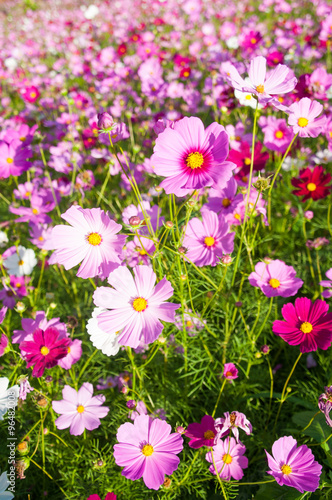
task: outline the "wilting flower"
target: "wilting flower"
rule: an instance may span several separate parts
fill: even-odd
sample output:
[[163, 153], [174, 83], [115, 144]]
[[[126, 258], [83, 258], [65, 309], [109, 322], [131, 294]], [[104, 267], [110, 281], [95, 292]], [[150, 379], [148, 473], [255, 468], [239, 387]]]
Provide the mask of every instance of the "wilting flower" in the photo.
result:
[[237, 442], [239, 442], [239, 428], [245, 431], [246, 435], [250, 435], [252, 431], [252, 426], [245, 414], [241, 413], [237, 411], [230, 412], [232, 413], [226, 412], [224, 413], [225, 417], [218, 418], [215, 422], [215, 426], [217, 431], [217, 438], [222, 438], [226, 436], [231, 432], [233, 433]]
[[189, 424], [187, 429], [185, 433], [184, 433], [186, 437], [191, 438], [188, 444], [192, 448], [196, 449], [200, 448], [204, 446], [213, 446], [216, 434], [215, 421], [213, 417], [208, 415], [204, 415], [201, 420], [201, 423], [193, 423]]
[[229, 380], [232, 380], [238, 378], [238, 370], [236, 367], [233, 363], [225, 363], [224, 367], [223, 376], [225, 378]]
[[[213, 449], [213, 456], [218, 473], [220, 477], [228, 481], [233, 477], [236, 481], [242, 479], [243, 475], [243, 469], [248, 468], [248, 459], [243, 456], [246, 450], [245, 446], [236, 442], [236, 441], [233, 437], [229, 437], [224, 440], [219, 439]], [[205, 457], [208, 462], [213, 464], [208, 468], [212, 474], [216, 475], [217, 473], [214, 466], [211, 452], [208, 452]]]
[[250, 274], [248, 278], [251, 285], [260, 288], [267, 297], [273, 297], [278, 296], [287, 297], [295, 295], [302, 286], [304, 281], [296, 277], [296, 270], [291, 266], [287, 266], [283, 261], [275, 260], [267, 264], [260, 262], [256, 264], [255, 271]]
[[234, 246], [234, 232], [230, 233], [228, 225], [223, 216], [206, 209], [202, 211], [202, 222], [197, 218], [191, 219], [188, 224], [185, 236], [183, 242], [184, 247], [188, 248], [186, 256], [200, 267], [207, 265], [214, 266], [218, 263], [218, 259], [224, 255], [232, 253]]
[[258, 56], [253, 59], [250, 62], [248, 73], [249, 79], [245, 81], [239, 74], [236, 68], [230, 64], [227, 68], [227, 76], [230, 83], [234, 88], [243, 92], [248, 92], [256, 95], [259, 101], [264, 104], [273, 100], [273, 96], [291, 92], [295, 87], [297, 80], [294, 75], [293, 71], [286, 66], [280, 64], [275, 68], [267, 73], [266, 70], [266, 60], [263, 56]]
[[100, 307], [113, 310], [101, 313], [98, 317], [98, 325], [104, 331], [112, 334], [117, 331], [123, 330], [117, 335], [119, 344], [136, 348], [141, 340], [148, 344], [154, 342], [163, 330], [160, 320], [175, 323], [175, 310], [179, 308], [179, 304], [164, 302], [173, 295], [173, 289], [169, 281], [164, 278], [155, 286], [156, 276], [152, 269], [143, 265], [134, 267], [135, 279], [127, 268], [123, 267], [118, 268], [109, 275], [108, 282], [115, 288], [99, 287], [94, 293], [94, 303]]
[[323, 105], [316, 101], [311, 101], [309, 98], [305, 97], [294, 103], [286, 110], [289, 113], [288, 124], [292, 126], [294, 134], [298, 133], [300, 137], [316, 137], [321, 133], [326, 122], [326, 117], [324, 116], [317, 118], [323, 110]]
[[318, 488], [322, 466], [317, 462], [311, 450], [305, 445], [297, 447], [297, 441], [291, 436], [286, 436], [276, 440], [272, 446], [272, 457], [265, 449], [270, 469], [267, 473], [273, 476], [279, 485], [285, 485], [295, 488], [302, 493], [306, 491], [313, 492]]
[[78, 391], [67, 385], [62, 389], [63, 400], [57, 401], [52, 401], [52, 407], [54, 411], [62, 415], [56, 419], [55, 424], [58, 429], [64, 429], [70, 427], [70, 434], [77, 436], [82, 434], [85, 428], [90, 431], [100, 427], [100, 419], [106, 416], [109, 411], [109, 407], [101, 406], [105, 401], [105, 396], [101, 395], [93, 396], [93, 384], [85, 382]]
[[327, 186], [331, 179], [331, 175], [329, 173], [325, 173], [323, 166], [316, 166], [312, 171], [309, 167], [300, 171], [299, 176], [301, 178], [293, 178], [291, 181], [292, 185], [298, 189], [291, 192], [297, 196], [304, 196], [301, 202], [305, 202], [309, 199], [317, 200], [322, 199], [328, 196], [331, 190], [331, 185]]
[[300, 345], [300, 350], [302, 353], [315, 351], [319, 348], [325, 350], [330, 347], [332, 340], [332, 313], [328, 313], [329, 306], [325, 301], [317, 300], [312, 303], [309, 298], [297, 298], [294, 305], [290, 303], [284, 305], [281, 312], [285, 321], [279, 320], [274, 321], [273, 326], [273, 332], [291, 345]]
[[119, 257], [126, 239], [126, 236], [116, 234], [121, 230], [121, 225], [114, 223], [105, 212], [98, 208], [86, 209], [74, 205], [67, 210], [61, 217], [68, 222], [72, 226], [59, 225], [54, 227], [47, 248], [55, 250], [49, 262], [63, 264], [66, 270], [70, 269], [78, 264], [82, 262], [77, 274], [78, 277], [87, 278], [98, 276], [105, 278], [121, 261]]
[[[332, 295], [332, 272], [332, 268], [331, 268], [325, 273], [328, 280], [324, 280], [319, 283], [320, 285], [320, 286], [329, 288], [328, 290], [324, 290], [321, 295], [325, 298], [330, 298]], [[331, 281], [327, 281], [330, 280], [331, 280]]]
[[1, 421], [9, 408], [14, 408], [17, 404], [19, 393], [19, 388], [17, 384], [9, 388], [8, 387], [9, 383], [9, 379], [6, 377], [1, 377], [0, 380], [0, 421]]
[[27, 368], [35, 365], [33, 369], [32, 376], [37, 378], [43, 375], [45, 368], [51, 368], [55, 366], [59, 360], [67, 355], [67, 348], [70, 342], [69, 339], [59, 337], [58, 329], [50, 327], [44, 331], [39, 328], [34, 331], [32, 341], [23, 341], [20, 345], [20, 349], [24, 352], [24, 356], [27, 362]]
[[184, 196], [193, 190], [209, 186], [224, 188], [231, 177], [235, 165], [229, 161], [225, 161], [228, 155], [229, 147], [229, 139], [224, 127], [214, 122], [205, 131], [202, 121], [195, 117], [186, 117], [174, 123], [174, 129], [168, 127], [157, 137], [153, 155], [151, 159], [156, 174], [167, 178], [160, 185], [168, 194], [173, 193], [178, 196]]
[[157, 419], [152, 419], [147, 415], [141, 415], [135, 418], [134, 423], [125, 423], [119, 427], [117, 435], [117, 439], [120, 443], [114, 445], [114, 456], [116, 464], [120, 466], [125, 466], [121, 474], [128, 479], [135, 480], [143, 477], [144, 484], [150, 489], [157, 490], [163, 483], [165, 478], [165, 474], [170, 475], [176, 470], [179, 464], [180, 460], [176, 455], [183, 450], [183, 439], [179, 433], [171, 433], [171, 426], [164, 421]]
[[30, 384], [27, 376], [23, 376], [18, 379], [20, 385], [19, 390], [19, 399], [24, 400], [26, 400], [27, 394], [33, 391], [34, 389]]
[[332, 426], [332, 421], [329, 415], [332, 408], [332, 386], [328, 386], [330, 387], [325, 387], [325, 392], [319, 396], [318, 405], [319, 408], [321, 412], [323, 412], [326, 418], [326, 422], [331, 428]]

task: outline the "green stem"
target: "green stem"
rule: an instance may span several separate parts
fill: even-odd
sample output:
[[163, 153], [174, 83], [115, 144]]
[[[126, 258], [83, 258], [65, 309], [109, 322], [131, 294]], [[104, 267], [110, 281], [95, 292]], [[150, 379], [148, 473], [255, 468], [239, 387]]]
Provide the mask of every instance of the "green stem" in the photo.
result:
[[220, 389], [216, 404], [215, 405], [212, 415], [212, 417], [213, 419], [216, 412], [220, 399], [222, 393], [226, 383], [227, 379], [225, 378], [223, 381], [223, 382]]
[[[226, 494], [223, 483], [218, 472], [218, 470], [215, 461], [213, 453], [213, 449], [211, 446], [211, 454], [214, 467], [217, 477], [218, 480], [222, 490], [223, 495], [225, 500], [228, 500], [227, 494]], [[225, 466], [225, 463], [224, 464]]]

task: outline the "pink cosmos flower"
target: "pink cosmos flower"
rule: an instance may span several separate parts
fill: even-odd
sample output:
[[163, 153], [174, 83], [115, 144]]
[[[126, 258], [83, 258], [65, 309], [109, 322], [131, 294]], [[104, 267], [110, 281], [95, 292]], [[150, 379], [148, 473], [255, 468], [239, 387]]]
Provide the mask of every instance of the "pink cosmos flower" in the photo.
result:
[[198, 266], [201, 267], [207, 265], [214, 266], [218, 263], [218, 259], [224, 255], [232, 253], [234, 246], [234, 240], [235, 232], [229, 233], [229, 227], [223, 216], [206, 209], [202, 211], [202, 221], [197, 218], [192, 219], [188, 224], [185, 236], [183, 242], [183, 246], [189, 249], [185, 255]]
[[225, 378], [229, 380], [232, 380], [238, 378], [238, 370], [236, 367], [233, 363], [225, 363], [224, 367], [223, 376]]
[[287, 297], [295, 295], [302, 286], [304, 281], [296, 277], [296, 270], [291, 266], [287, 266], [283, 261], [275, 260], [267, 264], [260, 262], [256, 264], [255, 271], [250, 274], [248, 278], [251, 285], [260, 288], [263, 293], [268, 297], [280, 296]]
[[61, 429], [70, 428], [70, 434], [75, 436], [83, 434], [84, 429], [91, 431], [100, 426], [100, 419], [106, 416], [109, 411], [109, 407], [101, 406], [105, 401], [105, 396], [101, 395], [93, 396], [93, 384], [85, 382], [78, 391], [67, 385], [62, 389], [63, 400], [57, 401], [52, 401], [52, 407], [55, 412], [62, 415], [55, 420], [56, 428]]
[[[105, 500], [117, 500], [117, 496], [112, 492], [110, 492], [106, 494]], [[87, 500], [103, 500], [97, 494], [93, 494], [88, 497]]]
[[0, 337], [0, 357], [3, 356], [7, 347], [9, 342], [7, 337], [3, 332]]
[[216, 440], [222, 438], [226, 436], [231, 432], [233, 433], [237, 442], [239, 442], [239, 428], [245, 431], [246, 435], [250, 435], [252, 431], [252, 426], [246, 415], [237, 411], [230, 412], [232, 413], [226, 412], [224, 414], [225, 418], [222, 417], [215, 420], [215, 427], [217, 431], [217, 436]]
[[275, 441], [272, 447], [272, 456], [265, 450], [267, 456], [268, 464], [271, 470], [266, 472], [273, 476], [279, 485], [285, 485], [295, 488], [302, 493], [306, 491], [313, 492], [318, 488], [320, 476], [323, 467], [316, 461], [312, 452], [308, 447], [304, 445], [297, 447], [297, 441], [291, 436], [285, 436]]
[[25, 352], [24, 356], [27, 362], [27, 368], [35, 365], [32, 372], [32, 376], [39, 378], [43, 375], [45, 368], [52, 368], [57, 364], [58, 360], [66, 356], [69, 339], [60, 339], [58, 330], [55, 328], [49, 328], [44, 331], [38, 328], [33, 334], [33, 341], [25, 341], [20, 344], [20, 350]]
[[58, 365], [67, 370], [69, 370], [73, 364], [74, 364], [81, 358], [82, 354], [82, 341], [77, 339], [73, 340], [69, 339], [69, 343], [67, 347], [67, 355], [58, 361]]
[[228, 182], [225, 188], [221, 190], [210, 188], [208, 194], [208, 203], [206, 204], [206, 208], [214, 212], [219, 213], [219, 212], [225, 215], [234, 212], [238, 204], [243, 201], [243, 197], [241, 194], [237, 194], [237, 183], [233, 176]]
[[2, 323], [6, 315], [8, 308], [5, 306], [0, 309], [0, 324]]
[[326, 117], [324, 116], [317, 118], [323, 110], [323, 105], [317, 101], [313, 101], [306, 97], [297, 102], [295, 102], [285, 111], [289, 113], [288, 124], [292, 126], [294, 134], [298, 133], [300, 137], [317, 137], [323, 130], [326, 124]]
[[290, 345], [300, 345], [300, 350], [302, 353], [315, 351], [319, 348], [325, 350], [330, 347], [332, 340], [332, 313], [328, 313], [329, 306], [325, 301], [317, 300], [312, 303], [309, 298], [297, 298], [294, 305], [290, 303], [284, 305], [281, 312], [285, 321], [279, 320], [274, 321], [273, 326], [273, 332], [280, 337]]
[[[243, 475], [243, 469], [248, 468], [248, 459], [243, 456], [246, 450], [244, 445], [236, 443], [236, 441], [233, 437], [229, 437], [224, 440], [219, 439], [213, 449], [213, 456], [219, 476], [228, 481], [233, 477], [236, 481], [242, 479]], [[208, 452], [205, 457], [208, 462], [212, 463], [209, 469], [212, 474], [216, 475], [216, 471], [214, 466], [211, 452]]]
[[29, 341], [33, 339], [33, 334], [37, 328], [44, 330], [51, 327], [55, 327], [59, 333], [59, 338], [65, 338], [67, 335], [67, 328], [65, 323], [61, 323], [59, 317], [48, 320], [46, 319], [46, 315], [44, 311], [36, 311], [34, 319], [30, 318], [22, 318], [21, 323], [23, 330], [14, 330], [13, 332], [12, 343], [20, 343], [26, 340], [30, 340]]
[[163, 330], [160, 320], [175, 323], [175, 311], [181, 305], [166, 302], [173, 294], [173, 289], [169, 281], [164, 278], [155, 286], [156, 276], [152, 269], [147, 266], [143, 265], [134, 267], [134, 279], [127, 267], [119, 267], [109, 275], [108, 282], [114, 288], [100, 287], [94, 293], [94, 303], [99, 307], [113, 310], [98, 314], [98, 324], [103, 331], [113, 333], [122, 330], [118, 335], [119, 344], [136, 348], [141, 340], [146, 344], [154, 342]]
[[286, 121], [284, 118], [278, 119], [271, 115], [267, 117], [263, 117], [258, 121], [261, 126], [264, 134], [264, 145], [271, 150], [280, 152], [284, 153], [291, 142], [294, 136], [292, 129], [287, 126]]
[[11, 175], [16, 176], [20, 176], [22, 173], [30, 168], [32, 164], [26, 160], [32, 156], [32, 151], [28, 148], [22, 146], [22, 142], [19, 140], [13, 140], [8, 144], [4, 141], [0, 141], [0, 178], [7, 178]]
[[204, 415], [201, 420], [201, 423], [193, 423], [189, 424], [184, 436], [191, 438], [188, 444], [191, 448], [197, 449], [206, 446], [213, 446], [215, 439], [217, 433], [215, 427], [215, 421], [213, 417], [208, 415]]
[[152, 419], [147, 415], [141, 415], [134, 419], [134, 423], [126, 423], [120, 426], [117, 435], [119, 443], [114, 445], [114, 455], [115, 461], [118, 466], [125, 466], [121, 474], [128, 479], [135, 480], [143, 477], [144, 484], [150, 489], [157, 490], [163, 483], [165, 478], [165, 474], [170, 475], [176, 470], [179, 464], [180, 460], [176, 455], [182, 451], [183, 447], [183, 439], [179, 433], [171, 433], [171, 426], [164, 421], [157, 419]]
[[184, 196], [193, 190], [209, 186], [224, 188], [232, 175], [232, 170], [236, 167], [233, 163], [226, 161], [229, 150], [229, 141], [228, 136], [223, 126], [213, 122], [205, 131], [202, 121], [195, 117], [186, 117], [174, 123], [174, 129], [168, 128], [158, 135], [151, 160], [155, 168], [155, 173], [166, 178], [160, 185], [168, 194], [173, 193], [178, 196]]
[[321, 295], [325, 298], [330, 298], [332, 295], [332, 268], [331, 268], [325, 273], [328, 280], [324, 280], [319, 282], [320, 286], [329, 288], [327, 289], [329, 290], [324, 290]]
[[109, 272], [121, 262], [119, 255], [126, 240], [126, 236], [120, 235], [116, 235], [121, 229], [121, 225], [114, 223], [105, 212], [98, 208], [88, 209], [84, 209], [78, 206], [71, 206], [61, 217], [68, 222], [71, 226], [58, 225], [53, 228], [52, 236], [47, 248], [55, 250], [50, 260], [51, 265], [54, 263], [63, 264], [66, 270], [70, 269], [78, 264], [82, 262], [77, 274], [78, 277], [87, 278], [98, 276], [104, 278], [108, 276]]
[[328, 386], [324, 388], [325, 392], [319, 396], [318, 405], [319, 408], [322, 413], [324, 413], [326, 420], [327, 426], [328, 424], [331, 428], [332, 426], [332, 421], [329, 414], [330, 414], [332, 407], [332, 386]]
[[266, 70], [266, 59], [260, 55], [250, 61], [248, 73], [249, 77], [249, 82], [245, 82], [234, 66], [230, 64], [228, 67], [228, 79], [231, 85], [236, 89], [242, 92], [248, 92], [256, 95], [260, 103], [266, 103], [273, 100], [275, 95], [284, 94], [290, 92], [295, 88], [297, 81], [292, 70], [290, 70], [287, 66], [279, 64], [272, 70], [267, 73]]

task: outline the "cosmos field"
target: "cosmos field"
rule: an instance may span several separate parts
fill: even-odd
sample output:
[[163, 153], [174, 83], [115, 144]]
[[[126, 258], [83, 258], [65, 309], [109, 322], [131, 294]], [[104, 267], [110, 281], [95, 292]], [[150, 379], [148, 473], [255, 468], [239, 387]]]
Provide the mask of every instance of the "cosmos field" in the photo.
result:
[[331, 1], [236, 0], [106, 0], [97, 2], [9, 0], [0, 5], [0, 500], [65, 500], [249, 499], [262, 500], [330, 499], [332, 495], [332, 309], [331, 203], [332, 169], [332, 8]]

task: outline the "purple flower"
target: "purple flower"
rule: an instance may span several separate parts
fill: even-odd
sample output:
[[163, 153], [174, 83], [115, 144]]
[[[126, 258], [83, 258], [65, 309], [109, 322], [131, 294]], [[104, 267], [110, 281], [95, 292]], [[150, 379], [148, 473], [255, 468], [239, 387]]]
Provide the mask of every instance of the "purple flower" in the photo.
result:
[[215, 421], [213, 417], [208, 415], [204, 415], [201, 420], [201, 423], [193, 423], [189, 424], [184, 436], [191, 438], [188, 444], [192, 448], [196, 449], [200, 448], [204, 446], [213, 446], [215, 440], [216, 432], [215, 425]]
[[332, 408], [332, 386], [328, 386], [330, 387], [325, 387], [325, 392], [319, 396], [318, 405], [319, 408], [321, 412], [323, 412], [326, 418], [326, 422], [331, 428], [332, 426], [332, 421], [329, 415], [330, 412]]
[[0, 324], [2, 324], [2, 322], [3, 322], [7, 312], [8, 308], [5, 306], [1, 308], [0, 313]]
[[321, 295], [325, 298], [330, 298], [332, 295], [332, 268], [331, 268], [325, 273], [328, 280], [324, 280], [319, 282], [320, 286], [329, 288], [328, 290], [324, 290]]
[[255, 265], [255, 271], [250, 274], [248, 278], [251, 285], [260, 288], [266, 297], [273, 297], [278, 296], [287, 297], [295, 295], [302, 286], [304, 281], [296, 277], [296, 270], [291, 266], [287, 266], [283, 261], [275, 260], [267, 264], [260, 262]]
[[[219, 476], [224, 479], [229, 481], [232, 477], [236, 480], [242, 479], [243, 475], [243, 469], [248, 468], [248, 459], [243, 456], [246, 450], [245, 446], [237, 443], [233, 437], [229, 437], [223, 441], [219, 439], [213, 449], [213, 456]], [[216, 471], [214, 466], [211, 452], [207, 452], [205, 459], [212, 464], [209, 469], [212, 474], [216, 475]]]
[[176, 470], [179, 464], [180, 460], [176, 455], [183, 450], [183, 439], [179, 433], [171, 433], [171, 426], [164, 421], [157, 419], [152, 419], [147, 415], [140, 415], [135, 419], [134, 423], [126, 423], [120, 426], [117, 435], [119, 443], [114, 445], [114, 456], [116, 464], [120, 466], [125, 466], [121, 474], [128, 479], [135, 480], [143, 477], [144, 484], [150, 489], [157, 490], [163, 483], [165, 478], [165, 474], [170, 475]]
[[252, 426], [245, 414], [241, 413], [237, 411], [230, 412], [232, 413], [226, 412], [224, 413], [225, 417], [218, 418], [215, 422], [215, 426], [217, 431], [217, 439], [222, 438], [228, 435], [231, 431], [234, 435], [237, 442], [239, 442], [239, 428], [243, 430], [248, 435], [250, 435], [252, 431]]
[[4, 354], [9, 342], [7, 336], [3, 333], [0, 338], [0, 358]]
[[7, 178], [11, 175], [16, 176], [20, 175], [31, 167], [31, 163], [26, 160], [32, 156], [32, 152], [29, 148], [22, 147], [22, 142], [19, 140], [13, 140], [8, 144], [4, 141], [0, 141], [0, 178]]
[[322, 466], [316, 461], [312, 452], [308, 447], [304, 445], [297, 447], [297, 441], [291, 436], [286, 436], [275, 441], [272, 447], [272, 457], [265, 449], [270, 469], [267, 473], [273, 476], [279, 485], [285, 485], [295, 488], [302, 493], [306, 491], [313, 492], [318, 488]]
[[55, 424], [58, 429], [64, 429], [70, 427], [70, 434], [77, 436], [82, 434], [85, 429], [92, 431], [100, 426], [100, 419], [106, 416], [109, 411], [108, 407], [101, 406], [105, 401], [105, 396], [101, 395], [93, 396], [93, 384], [85, 382], [78, 391], [67, 385], [62, 389], [63, 400], [57, 401], [52, 401], [52, 407], [54, 411], [62, 415], [56, 419]]

